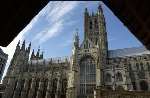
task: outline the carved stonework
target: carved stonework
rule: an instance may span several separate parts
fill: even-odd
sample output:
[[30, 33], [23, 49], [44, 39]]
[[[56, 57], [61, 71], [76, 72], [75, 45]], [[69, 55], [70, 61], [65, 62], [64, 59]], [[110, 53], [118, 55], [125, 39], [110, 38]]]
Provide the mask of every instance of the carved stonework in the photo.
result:
[[[73, 42], [72, 53], [71, 57], [63, 57], [43, 59], [43, 53], [40, 54], [40, 48], [35, 55], [34, 49], [31, 54], [31, 58], [29, 58], [31, 43], [26, 49], [25, 44], [25, 40], [21, 47], [19, 41], [17, 46], [6, 76], [3, 81], [3, 86], [1, 91], [3, 94], [2, 98], [150, 98], [150, 94], [146, 91], [150, 91], [150, 54], [143, 54], [139, 55], [141, 50], [134, 49], [128, 49], [108, 50], [107, 34], [106, 29], [105, 20], [101, 4], [98, 8], [96, 13], [90, 14], [86, 7], [84, 14], [84, 37], [83, 41], [80, 46], [78, 31], [75, 32]], [[139, 54], [137, 55], [133, 54], [135, 52]], [[146, 53], [145, 50], [141, 53]]]

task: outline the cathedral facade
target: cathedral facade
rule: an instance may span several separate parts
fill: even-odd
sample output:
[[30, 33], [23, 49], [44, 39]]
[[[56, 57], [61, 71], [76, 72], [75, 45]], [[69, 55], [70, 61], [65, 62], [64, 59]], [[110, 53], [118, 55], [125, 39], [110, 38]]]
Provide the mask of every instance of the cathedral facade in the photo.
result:
[[[94, 98], [94, 90], [99, 88], [103, 88], [115, 90], [119, 88], [129, 91], [150, 91], [150, 82], [149, 84], [150, 77], [150, 56], [148, 53], [137, 55], [132, 53], [138, 50], [134, 49], [135, 48], [129, 49], [122, 49], [119, 55], [113, 55], [114, 51], [108, 50], [107, 34], [106, 29], [105, 19], [103, 13], [101, 5], [99, 5], [97, 12], [90, 14], [86, 7], [84, 14], [84, 39], [80, 46], [78, 32], [75, 32], [73, 42], [72, 55], [71, 57], [57, 58], [43, 59], [43, 53], [40, 53], [39, 48], [36, 54], [32, 50], [31, 56], [28, 55], [30, 54], [31, 42], [27, 48], [25, 46], [25, 40], [21, 47], [19, 41], [16, 47], [16, 50], [12, 59], [6, 75], [3, 81], [5, 88], [2, 98]], [[127, 50], [134, 50], [128, 55], [120, 55]], [[117, 49], [117, 53], [119, 53]]]

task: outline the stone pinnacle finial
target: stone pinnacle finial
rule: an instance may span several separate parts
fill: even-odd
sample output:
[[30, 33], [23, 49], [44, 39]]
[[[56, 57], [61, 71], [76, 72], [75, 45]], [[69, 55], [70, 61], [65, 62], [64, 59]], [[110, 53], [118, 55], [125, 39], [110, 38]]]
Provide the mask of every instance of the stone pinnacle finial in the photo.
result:
[[85, 8], [85, 12], [88, 12], [88, 10], [89, 9]]
[[76, 28], [76, 34], [75, 32], [76, 36], [78, 36], [78, 32], [79, 30], [80, 29]]
[[34, 49], [32, 50], [31, 59], [33, 59], [35, 55], [34, 53]]
[[20, 45], [20, 40], [19, 40], [17, 45]]
[[22, 44], [22, 48], [20, 49], [25, 50], [25, 39]]
[[38, 50], [36, 56], [38, 59], [39, 57], [40, 49], [40, 45], [38, 48]]
[[34, 50], [33, 48], [32, 54], [34, 54]]
[[29, 44], [29, 47], [31, 47], [31, 41]]
[[101, 11], [102, 11], [102, 4], [103, 4], [101, 0], [99, 3], [98, 10]]

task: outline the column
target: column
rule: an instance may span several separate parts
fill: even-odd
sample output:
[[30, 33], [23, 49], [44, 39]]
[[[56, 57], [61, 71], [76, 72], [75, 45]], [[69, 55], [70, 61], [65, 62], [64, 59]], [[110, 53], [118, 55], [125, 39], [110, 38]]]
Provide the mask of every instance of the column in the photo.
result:
[[35, 92], [36, 82], [36, 78], [32, 78], [31, 87], [29, 91], [29, 93], [28, 98], [34, 98], [35, 96], [34, 97]]
[[6, 86], [5, 92], [4, 93], [2, 97], [3, 98], [12, 98], [14, 90], [16, 83], [15, 77], [10, 77], [10, 78], [7, 85]]
[[43, 98], [43, 94], [44, 86], [44, 80], [45, 79], [41, 78], [39, 83], [39, 87], [37, 91], [37, 95], [36, 98]]
[[23, 89], [21, 93], [21, 98], [27, 98], [27, 95], [29, 94], [27, 94], [30, 87], [29, 83], [29, 79], [26, 79], [24, 85]]
[[46, 98], [51, 98], [52, 87], [51, 89], [52, 86], [51, 83], [52, 85], [52, 81], [53, 80], [49, 79], [47, 89], [46, 94]]

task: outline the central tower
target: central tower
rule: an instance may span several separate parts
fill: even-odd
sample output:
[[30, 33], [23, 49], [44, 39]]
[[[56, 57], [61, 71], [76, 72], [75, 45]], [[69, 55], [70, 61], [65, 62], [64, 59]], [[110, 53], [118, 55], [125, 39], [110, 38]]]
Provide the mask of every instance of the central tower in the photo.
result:
[[105, 24], [105, 21], [102, 8], [100, 4], [96, 13], [89, 13], [87, 8], [85, 9], [84, 16], [84, 39], [81, 45], [79, 47], [79, 40], [78, 36], [75, 36], [76, 40], [76, 44], [74, 44], [74, 48], [75, 46], [77, 47], [73, 49], [73, 55], [72, 59], [73, 63], [72, 64], [72, 68], [75, 68], [79, 70], [73, 70], [69, 73], [71, 73], [70, 77], [73, 77], [68, 81], [72, 81], [68, 86], [68, 91], [69, 91], [71, 95], [68, 96], [76, 95], [77, 96], [72, 98], [93, 98], [95, 88], [101, 88], [99, 87], [103, 86], [103, 65], [104, 67], [107, 63], [107, 53], [108, 49], [107, 40], [107, 36]]

